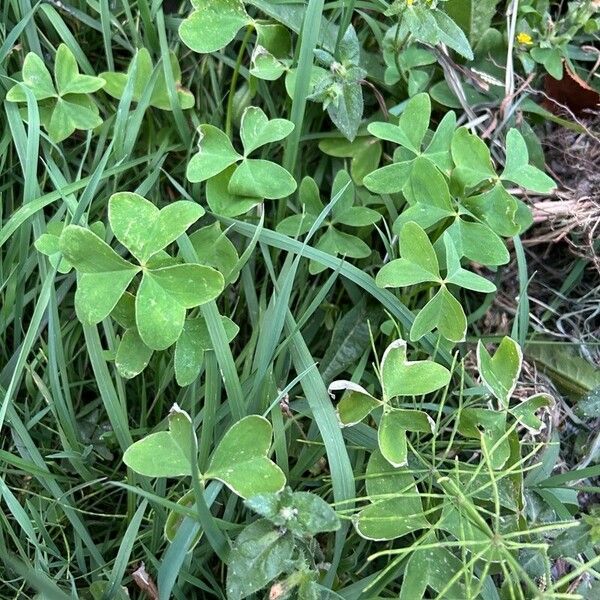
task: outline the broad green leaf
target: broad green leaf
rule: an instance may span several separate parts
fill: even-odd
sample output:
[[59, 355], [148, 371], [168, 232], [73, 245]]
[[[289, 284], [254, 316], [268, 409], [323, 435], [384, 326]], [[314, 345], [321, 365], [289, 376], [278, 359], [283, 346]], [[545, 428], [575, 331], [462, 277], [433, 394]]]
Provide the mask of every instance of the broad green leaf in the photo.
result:
[[451, 147], [452, 155], [456, 167], [453, 173], [453, 178], [458, 182], [462, 189], [474, 188], [483, 182], [491, 181], [496, 178], [496, 173], [491, 160], [490, 152], [486, 144], [478, 137], [472, 134], [465, 128], [461, 126], [454, 134]]
[[452, 240], [451, 236], [445, 233], [443, 239], [445, 249], [447, 273], [445, 282], [459, 286], [463, 288], [484, 293], [491, 293], [496, 291], [496, 287], [493, 283], [481, 276], [466, 270], [461, 267], [459, 256]]
[[447, 14], [440, 10], [434, 10], [433, 15], [437, 24], [439, 40], [457, 52], [468, 60], [473, 60], [473, 53], [468, 40], [464, 33], [460, 28]]
[[84, 322], [94, 324], [103, 320], [112, 310], [129, 285], [139, 269], [119, 256], [111, 247], [89, 230], [79, 226], [69, 225], [63, 230], [59, 242], [59, 249], [65, 257], [80, 273], [75, 300], [78, 317]]
[[386, 408], [379, 424], [378, 433], [378, 443], [381, 454], [393, 467], [401, 467], [406, 465], [408, 461], [408, 454], [406, 432], [413, 431], [427, 433], [433, 433], [435, 425], [432, 419], [424, 411]]
[[[188, 386], [196, 380], [200, 372], [205, 351], [214, 348], [204, 318], [199, 317], [186, 320], [181, 334], [176, 343], [174, 362], [176, 381], [182, 387]], [[229, 342], [233, 340], [239, 331], [239, 327], [227, 317], [222, 317], [222, 322]]]
[[55, 59], [55, 77], [58, 93], [62, 96], [69, 94], [85, 94], [92, 93], [102, 88], [105, 84], [101, 78], [87, 75], [80, 74], [76, 60], [70, 49], [64, 44], [60, 44], [57, 51]]
[[498, 347], [493, 357], [488, 352], [480, 340], [477, 347], [477, 359], [478, 367], [483, 383], [499, 402], [502, 408], [508, 408], [509, 403], [516, 386], [521, 369], [523, 357], [521, 348], [517, 342], [508, 337], [504, 337]]
[[555, 182], [543, 172], [534, 166], [529, 164], [529, 154], [525, 140], [521, 134], [517, 129], [511, 128], [507, 136], [506, 143], [506, 161], [505, 168], [501, 176], [501, 180], [506, 180], [514, 183], [530, 191], [541, 193], [548, 193], [556, 187]]
[[498, 4], [500, 0], [448, 0], [443, 7], [445, 11], [463, 30], [467, 35], [470, 41], [477, 43], [490, 26]]
[[386, 350], [381, 361], [381, 374], [385, 400], [400, 396], [416, 396], [430, 393], [444, 387], [449, 383], [451, 375], [447, 369], [438, 363], [429, 360], [415, 361], [407, 361], [407, 342], [399, 338], [391, 344]]
[[422, 203], [428, 206], [435, 207], [446, 211], [450, 214], [454, 214], [454, 208], [451, 200], [449, 188], [445, 178], [438, 168], [427, 158], [418, 157], [413, 164], [407, 184], [403, 189], [404, 194], [411, 203]]
[[177, 341], [183, 329], [186, 310], [213, 300], [220, 294], [224, 286], [223, 275], [210, 267], [194, 264], [184, 264], [153, 269], [146, 269], [136, 297], [136, 321], [140, 336], [146, 345], [155, 350], [164, 350]]
[[251, 152], [264, 145], [281, 140], [288, 136], [292, 131], [294, 127], [293, 123], [285, 119], [275, 119], [269, 120], [261, 108], [252, 106], [246, 109], [242, 116], [240, 132], [241, 137], [244, 148], [245, 156], [249, 155]]
[[115, 360], [115, 364], [121, 377], [128, 379], [134, 378], [138, 375], [145, 369], [149, 362], [153, 352], [141, 339], [138, 333], [135, 329], [128, 329], [123, 335], [119, 344]]
[[252, 21], [246, 12], [242, 0], [194, 0], [192, 3], [195, 9], [181, 24], [179, 28], [179, 34], [182, 40], [188, 47], [197, 52], [202, 53], [214, 52], [222, 48], [232, 41], [240, 29]]
[[210, 225], [197, 230], [189, 236], [200, 263], [217, 269], [227, 279], [238, 263], [239, 257], [236, 248], [221, 229], [218, 221]]
[[[22, 72], [23, 84], [31, 90], [34, 96], [38, 101], [54, 97], [57, 95], [51, 76], [43, 60], [36, 53], [30, 52], [26, 55], [23, 65]], [[8, 91], [5, 99], [12, 102], [25, 102], [27, 98], [24, 91], [21, 88], [21, 84], [17, 84]]]
[[353, 141], [356, 137], [362, 119], [364, 108], [363, 94], [361, 85], [357, 81], [351, 80], [349, 81], [342, 81], [338, 86], [338, 94], [335, 99], [327, 107], [328, 114], [332, 121], [338, 129], [349, 141]]
[[286, 488], [282, 492], [270, 494], [260, 494], [246, 500], [245, 505], [261, 516], [266, 518], [275, 526], [287, 529], [301, 537], [318, 535], [318, 533], [336, 531], [340, 526], [340, 521], [334, 510], [321, 498], [315, 494], [307, 492], [292, 492], [290, 488]]
[[220, 480], [239, 496], [247, 498], [263, 493], [277, 492], [282, 490], [285, 485], [285, 476], [279, 467], [267, 457], [271, 445], [272, 429], [270, 423], [264, 418], [253, 414], [235, 423], [225, 434], [212, 455], [206, 477]]
[[545, 426], [543, 422], [536, 416], [536, 412], [542, 408], [554, 406], [554, 398], [550, 395], [545, 393], [541, 393], [530, 397], [516, 406], [510, 409], [510, 413], [516, 418], [519, 423], [534, 433], [539, 433]]
[[408, 222], [403, 227], [400, 233], [400, 250], [401, 258], [391, 261], [380, 270], [376, 278], [377, 285], [381, 287], [403, 287], [420, 283], [441, 281], [436, 253], [426, 233], [420, 226], [413, 222]]
[[510, 455], [510, 446], [506, 430], [507, 426], [506, 419], [506, 412], [502, 411], [494, 411], [486, 409], [475, 409], [469, 408], [461, 410], [458, 429], [461, 434], [466, 437], [482, 440], [482, 444], [486, 446], [491, 466], [495, 470], [501, 469], [506, 463]]
[[227, 598], [231, 600], [241, 600], [262, 589], [287, 569], [290, 565], [295, 545], [291, 533], [275, 527], [265, 519], [261, 519], [249, 525], [239, 534], [230, 553], [226, 584]]
[[328, 390], [329, 394], [334, 397], [332, 392], [343, 391], [344, 393], [336, 408], [339, 421], [342, 427], [346, 427], [355, 425], [363, 420], [376, 408], [383, 404], [370, 394], [364, 388], [357, 384], [349, 381], [341, 380], [330, 383]]
[[99, 116], [97, 107], [92, 101], [81, 95], [70, 95], [63, 98], [58, 98], [52, 111], [49, 123], [47, 128], [49, 136], [54, 142], [59, 143], [71, 135], [76, 129], [85, 130], [93, 129], [102, 124], [102, 120]]
[[411, 341], [417, 341], [435, 328], [448, 340], [456, 343], [464, 341], [467, 327], [467, 320], [463, 309], [461, 305], [458, 301], [445, 287], [441, 287], [435, 296], [421, 309], [411, 327], [410, 336]]
[[257, 39], [251, 58], [253, 66], [250, 70], [251, 74], [259, 78], [272, 81], [278, 79], [286, 70], [291, 48], [291, 38], [289, 30], [281, 24], [275, 23], [267, 23], [257, 22], [255, 25], [257, 33]]
[[[165, 522], [164, 531], [165, 538], [171, 543], [174, 541], [179, 528], [185, 517], [184, 515], [172, 509], [168, 514]], [[177, 505], [186, 508], [193, 508], [195, 504], [195, 494], [193, 488], [187, 492], [177, 501]], [[198, 543], [202, 537], [203, 531], [199, 530], [188, 546], [188, 551], [193, 549]]]
[[175, 404], [169, 416], [169, 431], [164, 431], [151, 434], [132, 444], [124, 453], [123, 460], [127, 466], [140, 475], [151, 477], [175, 477], [191, 475], [191, 466], [189, 458], [189, 449], [194, 446], [193, 431], [190, 417]]
[[506, 264], [510, 259], [510, 255], [503, 240], [486, 224], [470, 221], [461, 218], [456, 220], [445, 232], [450, 236], [459, 255], [464, 256], [471, 261], [487, 266], [494, 266]]
[[[135, 78], [133, 84], [133, 92], [132, 97], [135, 102], [139, 102], [142, 98], [146, 86], [151, 77], [154, 66], [149, 51], [145, 48], [140, 48], [132, 60], [126, 73], [108, 72], [101, 73], [100, 76], [106, 83], [104, 91], [113, 97], [120, 99], [131, 76], [135, 66]], [[170, 50], [169, 59], [177, 95], [182, 109], [191, 108], [195, 102], [193, 94], [181, 85], [181, 71], [176, 54]], [[172, 109], [168, 93], [164, 69], [161, 65], [149, 102], [151, 106], [168, 111]]]
[[295, 191], [297, 186], [295, 180], [284, 168], [277, 164], [266, 160], [245, 158], [235, 170], [229, 182], [228, 190], [230, 194], [245, 197], [254, 197], [264, 199], [277, 199], [287, 197]]
[[204, 124], [199, 127], [200, 138], [199, 141], [198, 153], [193, 156], [188, 164], [186, 172], [186, 176], [189, 181], [193, 183], [201, 182], [211, 178], [225, 170], [228, 167], [243, 158], [236, 152], [226, 134], [217, 128], [211, 125]]
[[72, 268], [71, 264], [66, 258], [62, 256], [59, 245], [59, 239], [64, 227], [64, 223], [54, 223], [48, 223], [47, 231], [34, 241], [34, 245], [37, 250], [48, 257], [50, 262], [53, 267], [57, 268], [58, 272], [65, 274], [69, 272]]
[[400, 192], [406, 184], [412, 168], [412, 163], [406, 162], [397, 162], [378, 169], [365, 176], [362, 182], [368, 190], [377, 194], [390, 194]]
[[350, 143], [347, 139], [326, 138], [319, 142], [319, 149], [326, 154], [337, 157], [352, 158], [350, 170], [354, 182], [358, 185], [363, 185], [364, 178], [378, 167], [381, 158], [382, 150], [382, 146], [379, 140], [373, 137], [359, 137]]
[[376, 541], [383, 541], [395, 539], [417, 530], [429, 529], [431, 525], [425, 517], [414, 478], [410, 472], [403, 468], [394, 469], [379, 451], [374, 451], [367, 465], [366, 480], [367, 494], [372, 503], [358, 513], [354, 521], [355, 526], [358, 532], [363, 538]]
[[511, 237], [521, 232], [522, 228], [519, 217], [518, 212], [519, 207], [516, 199], [508, 193], [499, 181], [489, 190], [479, 195], [469, 197], [462, 200], [463, 206], [490, 227], [492, 231], [501, 236], [507, 237]]
[[238, 196], [229, 192], [229, 184], [233, 174], [236, 169], [236, 165], [231, 165], [222, 172], [208, 180], [206, 184], [206, 198], [211, 211], [218, 215], [226, 217], [235, 217], [244, 214], [262, 202], [262, 198]]
[[173, 242], [204, 214], [204, 209], [198, 204], [188, 201], [177, 201], [160, 210], [153, 204], [138, 194], [127, 192], [121, 192], [112, 195], [109, 200], [109, 221], [116, 237], [143, 265], [155, 254]]
[[[421, 550], [417, 549], [411, 553], [405, 569], [400, 596], [400, 600], [423, 600], [428, 587], [439, 593], [443, 590], [447, 590], [446, 598], [461, 599], [468, 597], [467, 589], [460, 579], [450, 585], [447, 584], [455, 579], [456, 574], [464, 571], [464, 565], [449, 549], [442, 547], [436, 547]], [[477, 585], [474, 580], [471, 585]]]
[[456, 115], [453, 111], [449, 111], [444, 116], [440, 122], [429, 144], [425, 150], [424, 155], [432, 162], [447, 176], [449, 176], [453, 166], [451, 154], [451, 146], [454, 133], [456, 129]]

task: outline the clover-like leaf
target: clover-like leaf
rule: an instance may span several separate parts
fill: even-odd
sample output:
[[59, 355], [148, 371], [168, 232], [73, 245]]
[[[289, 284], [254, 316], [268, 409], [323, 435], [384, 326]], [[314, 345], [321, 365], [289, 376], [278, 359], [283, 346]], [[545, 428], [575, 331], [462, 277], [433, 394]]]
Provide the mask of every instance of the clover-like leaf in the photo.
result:
[[54, 69], [54, 83], [42, 59], [33, 53], [29, 53], [25, 59], [22, 72], [23, 82], [15, 85], [8, 91], [6, 99], [11, 102], [25, 102], [27, 97], [22, 86], [29, 88], [38, 102], [42, 102], [39, 106], [40, 120], [52, 140], [58, 143], [70, 136], [76, 130], [90, 130], [102, 124], [98, 108], [89, 95], [102, 87], [105, 83], [102, 79], [92, 76], [80, 74], [75, 57], [69, 48], [64, 44], [60, 44], [56, 53]]
[[169, 430], [153, 433], [132, 444], [125, 452], [123, 458], [126, 465], [138, 474], [150, 477], [175, 477], [191, 475], [191, 453], [197, 446], [197, 441], [189, 415], [175, 404], [169, 415]]
[[466, 128], [460, 127], [454, 134], [451, 147], [452, 155], [456, 167], [452, 174], [453, 179], [460, 185], [461, 189], [474, 188], [483, 182], [493, 181], [497, 176], [491, 158], [490, 152], [485, 142], [475, 135], [471, 134]]
[[146, 345], [155, 350], [164, 350], [177, 341], [183, 331], [186, 309], [193, 308], [215, 299], [224, 289], [224, 277], [213, 268], [197, 264], [183, 264], [144, 270], [143, 277], [136, 296], [136, 321], [140, 336]]
[[228, 167], [220, 173], [207, 180], [206, 187], [206, 196], [207, 202], [212, 212], [219, 215], [227, 217], [235, 217], [244, 214], [262, 202], [262, 198], [235, 195], [229, 191], [229, 186], [232, 176], [236, 169], [235, 163]]
[[386, 407], [378, 428], [378, 443], [381, 454], [395, 468], [404, 466], [408, 464], [407, 432], [433, 433], [435, 425], [432, 419], [425, 412], [417, 410], [408, 410]]
[[90, 230], [79, 226], [69, 225], [62, 231], [59, 242], [59, 249], [62, 254], [79, 272], [78, 286], [75, 296], [75, 305], [78, 317], [82, 322], [94, 324], [98, 323], [108, 316], [140, 269], [117, 254], [113, 249]]
[[436, 294], [420, 311], [414, 321], [410, 331], [410, 341], [417, 341], [425, 335], [436, 328], [448, 340], [456, 343], [464, 341], [467, 327], [467, 320], [463, 309], [459, 301], [443, 285]]
[[115, 358], [115, 365], [120, 375], [126, 379], [130, 379], [140, 374], [148, 365], [154, 351], [142, 341], [135, 327], [126, 330], [120, 341]]
[[445, 282], [459, 286], [463, 288], [483, 293], [491, 293], [496, 291], [496, 287], [492, 282], [477, 274], [466, 270], [461, 267], [459, 256], [451, 237], [448, 233], [444, 233], [444, 243], [446, 258], [446, 268], [447, 272]]
[[238, 264], [239, 258], [236, 248], [221, 229], [219, 222], [216, 222], [211, 225], [198, 229], [189, 236], [200, 263], [218, 269], [227, 280]]
[[501, 469], [506, 463], [510, 455], [510, 443], [506, 434], [507, 422], [507, 416], [505, 411], [493, 411], [488, 409], [469, 408], [461, 410], [458, 430], [463, 436], [476, 439], [480, 439], [487, 449], [487, 455], [493, 470]]
[[413, 475], [406, 468], [393, 468], [379, 451], [374, 451], [368, 462], [366, 474], [366, 488], [371, 504], [359, 512], [354, 521], [356, 529], [360, 536], [366, 539], [377, 541], [392, 540], [422, 529], [427, 529], [431, 526], [423, 513], [422, 505]]
[[329, 394], [333, 397], [332, 392], [343, 391], [344, 393], [336, 408], [339, 422], [344, 427], [353, 426], [365, 419], [370, 413], [378, 407], [384, 405], [381, 401], [377, 399], [370, 394], [361, 386], [355, 383], [343, 380], [339, 380], [331, 383], [328, 389]]
[[381, 287], [401, 287], [428, 282], [442, 282], [438, 260], [433, 246], [424, 230], [414, 222], [409, 222], [404, 225], [399, 237], [400, 250], [401, 258], [391, 261], [380, 270], [376, 278], [377, 285]]
[[278, 199], [291, 195], [297, 187], [296, 181], [283, 167], [271, 161], [260, 159], [251, 159], [245, 158], [233, 173], [229, 182], [228, 191], [234, 195], [244, 197], [254, 197], [264, 199]]
[[509, 130], [506, 140], [506, 159], [505, 168], [501, 176], [501, 180], [506, 180], [514, 183], [530, 191], [541, 193], [547, 193], [554, 189], [556, 185], [554, 181], [542, 171], [534, 166], [529, 164], [529, 154], [525, 140], [521, 134], [517, 129], [513, 128]]
[[246, 109], [242, 115], [240, 133], [246, 156], [258, 148], [266, 144], [282, 140], [290, 134], [294, 128], [294, 124], [290, 121], [280, 118], [269, 120], [263, 110], [258, 107], [251, 106]]
[[121, 192], [112, 195], [109, 200], [109, 220], [116, 238], [139, 260], [141, 264], [145, 264], [152, 256], [165, 248], [179, 237], [195, 222], [204, 214], [204, 209], [197, 203], [186, 201], [177, 201], [160, 210], [153, 204], [138, 194], [127, 192]]
[[430, 393], [444, 387], [450, 382], [451, 373], [443, 366], [431, 360], [413, 361], [407, 361], [407, 342], [399, 338], [387, 347], [381, 361], [381, 369], [382, 385], [384, 393], [384, 401], [395, 397], [404, 396], [416, 396]]
[[201, 53], [209, 53], [221, 49], [233, 40], [240, 29], [252, 21], [246, 12], [242, 0], [191, 0], [195, 10], [182, 22], [179, 28], [179, 34], [183, 42], [194, 51]]
[[187, 179], [193, 183], [201, 182], [206, 180], [219, 174], [231, 165], [241, 160], [242, 156], [237, 153], [233, 147], [227, 135], [217, 128], [211, 125], [204, 124], [199, 126], [199, 131], [200, 135], [198, 153], [194, 155], [188, 164], [186, 172]]
[[251, 415], [235, 423], [225, 434], [212, 455], [205, 477], [220, 480], [239, 496], [247, 498], [263, 493], [271, 493], [281, 491], [285, 485], [285, 476], [279, 467], [267, 457], [271, 446], [272, 432], [271, 424], [264, 418], [256, 415]]
[[541, 393], [532, 396], [509, 410], [509, 411], [519, 423], [534, 433], [539, 433], [546, 426], [536, 414], [540, 409], [554, 406], [554, 398], [550, 395], [546, 393]]
[[[213, 346], [206, 323], [203, 317], [186, 319], [182, 332], [176, 343], [174, 362], [175, 374], [178, 385], [184, 387], [189, 385], [196, 380], [200, 372], [204, 353], [213, 348]], [[239, 331], [239, 327], [227, 317], [222, 317], [223, 324], [229, 343], [233, 340]]]
[[488, 352], [480, 340], [477, 347], [477, 361], [479, 370], [483, 383], [499, 402], [501, 408], [508, 408], [510, 400], [516, 386], [521, 369], [523, 357], [520, 345], [509, 337], [504, 337], [498, 347], [493, 357]]
[[42, 234], [39, 238], [35, 240], [34, 245], [37, 250], [48, 257], [51, 264], [60, 273], [67, 273], [72, 269], [72, 265], [67, 259], [62, 256], [59, 246], [59, 242], [60, 236], [64, 227], [64, 223], [60, 222], [50, 222], [47, 227], [46, 233]]
[[[140, 48], [132, 60], [126, 73], [116, 72], [102, 72], [99, 77], [105, 81], [104, 91], [114, 98], [121, 99], [126, 86], [135, 71], [132, 98], [135, 102], [140, 102], [147, 84], [151, 77], [154, 66], [149, 51], [145, 48]], [[193, 94], [181, 85], [181, 69], [176, 54], [170, 50], [169, 59], [177, 96], [182, 109], [187, 109], [193, 107], [195, 100]], [[151, 93], [149, 105], [161, 110], [170, 111], [171, 107], [164, 69], [160, 66], [158, 75]]]
[[257, 33], [256, 44], [252, 53], [251, 59], [252, 63], [251, 74], [258, 78], [273, 81], [279, 78], [288, 68], [291, 45], [291, 38], [289, 30], [279, 23], [269, 23], [257, 22], [255, 25]]

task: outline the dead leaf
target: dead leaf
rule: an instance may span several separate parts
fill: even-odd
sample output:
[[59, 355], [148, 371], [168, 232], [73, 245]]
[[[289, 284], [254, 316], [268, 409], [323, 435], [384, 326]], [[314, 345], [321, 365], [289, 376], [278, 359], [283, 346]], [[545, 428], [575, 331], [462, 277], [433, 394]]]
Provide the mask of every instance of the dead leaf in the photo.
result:
[[144, 591], [151, 600], [158, 600], [159, 596], [157, 588], [153, 580], [146, 570], [143, 562], [141, 562], [137, 570], [132, 573], [132, 578], [143, 593]]
[[555, 113], [561, 112], [561, 107], [567, 107], [570, 111], [576, 115], [580, 115], [583, 111], [597, 109], [600, 105], [600, 93], [594, 89], [576, 73], [571, 69], [567, 62], [563, 60], [564, 72], [562, 80], [556, 80], [547, 73], [545, 77], [544, 84], [547, 99], [545, 102], [547, 108]]

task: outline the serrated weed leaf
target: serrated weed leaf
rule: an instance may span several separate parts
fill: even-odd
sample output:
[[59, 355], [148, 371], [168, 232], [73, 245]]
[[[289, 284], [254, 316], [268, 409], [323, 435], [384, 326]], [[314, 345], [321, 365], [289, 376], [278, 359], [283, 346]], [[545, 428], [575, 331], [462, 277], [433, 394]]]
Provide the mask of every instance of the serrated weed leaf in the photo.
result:
[[225, 434], [212, 455], [206, 477], [220, 480], [239, 496], [246, 498], [262, 493], [277, 492], [282, 490], [285, 485], [285, 476], [279, 467], [268, 458], [272, 437], [272, 428], [270, 423], [263, 417], [251, 415], [234, 424]]
[[507, 409], [516, 386], [521, 369], [523, 358], [522, 350], [519, 344], [509, 337], [504, 337], [492, 357], [480, 340], [477, 347], [477, 362], [480, 375], [484, 384], [497, 400], [502, 408]]

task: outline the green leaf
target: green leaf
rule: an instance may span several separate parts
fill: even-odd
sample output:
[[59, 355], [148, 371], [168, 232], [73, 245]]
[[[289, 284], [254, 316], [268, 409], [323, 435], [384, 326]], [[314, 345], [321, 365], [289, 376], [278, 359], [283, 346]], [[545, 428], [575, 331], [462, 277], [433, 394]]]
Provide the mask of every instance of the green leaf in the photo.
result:
[[379, 287], [403, 287], [420, 283], [441, 281], [436, 253], [426, 233], [420, 226], [413, 222], [409, 222], [404, 225], [400, 233], [400, 250], [401, 258], [392, 261], [382, 268], [377, 275], [376, 282]]
[[123, 335], [118, 347], [115, 359], [115, 364], [120, 375], [127, 379], [133, 378], [140, 374], [147, 366], [153, 353], [152, 349], [146, 346], [135, 329], [128, 329]]
[[554, 398], [548, 394], [544, 393], [540, 393], [533, 396], [516, 406], [510, 409], [510, 413], [515, 417], [519, 423], [534, 433], [539, 433], [545, 426], [543, 422], [536, 416], [536, 412], [542, 408], [554, 406]]
[[214, 52], [222, 48], [232, 41], [240, 29], [252, 21], [246, 12], [243, 3], [239, 0], [193, 0], [194, 11], [182, 22], [179, 28], [179, 34], [182, 40], [188, 47], [197, 52], [202, 53]]
[[450, 236], [459, 255], [464, 256], [471, 261], [487, 266], [503, 265], [509, 262], [510, 256], [505, 244], [502, 240], [489, 226], [482, 223], [474, 222], [459, 218], [445, 232]]
[[471, 42], [478, 42], [491, 25], [499, 0], [448, 0], [443, 7], [445, 11], [465, 32]]
[[516, 386], [521, 369], [523, 357], [521, 348], [517, 342], [508, 337], [504, 337], [498, 347], [493, 357], [488, 352], [480, 339], [477, 348], [477, 359], [478, 367], [483, 383], [499, 402], [502, 408], [508, 408], [509, 403]]
[[178, 238], [195, 222], [204, 214], [204, 209], [198, 204], [188, 201], [177, 201], [160, 210], [153, 204], [138, 194], [127, 192], [121, 192], [112, 195], [109, 200], [109, 220], [113, 231], [117, 239], [143, 264]]
[[440, 10], [434, 10], [433, 15], [437, 25], [439, 40], [457, 52], [468, 60], [473, 60], [473, 53], [468, 40], [464, 33], [456, 23], [445, 13]]
[[367, 465], [366, 478], [367, 494], [372, 503], [358, 513], [354, 521], [355, 526], [360, 536], [366, 539], [377, 541], [392, 540], [421, 529], [428, 529], [432, 527], [425, 517], [414, 478], [410, 472], [402, 468], [394, 469], [379, 451], [374, 451]]
[[407, 342], [399, 338], [387, 348], [381, 360], [381, 368], [382, 384], [385, 400], [401, 396], [416, 396], [430, 393], [444, 387], [449, 383], [451, 375], [447, 369], [438, 363], [429, 360], [415, 361], [407, 361]]
[[490, 181], [496, 179], [496, 173], [491, 160], [490, 152], [486, 144], [478, 137], [472, 134], [465, 128], [461, 126], [454, 134], [452, 141], [451, 148], [452, 156], [456, 166], [453, 172], [453, 178], [458, 182], [462, 189], [474, 188], [484, 181]]
[[434, 547], [424, 550], [417, 549], [412, 552], [405, 568], [400, 595], [400, 600], [421, 600], [425, 595], [426, 590], [430, 588], [439, 593], [443, 590], [447, 592], [445, 596], [449, 598], [468, 598], [468, 590], [461, 581], [456, 581], [448, 586], [449, 582], [454, 581], [457, 573], [461, 573], [464, 569], [463, 563], [444, 547]]
[[443, 240], [445, 249], [447, 274], [444, 282], [456, 285], [466, 289], [483, 293], [491, 293], [496, 291], [496, 286], [491, 282], [481, 276], [466, 270], [461, 267], [459, 256], [450, 235], [444, 232]]
[[78, 226], [70, 225], [63, 230], [59, 242], [59, 249], [65, 257], [77, 270], [80, 274], [75, 300], [78, 318], [83, 322], [94, 324], [103, 320], [113, 309], [129, 285], [139, 269], [119, 256], [111, 247], [89, 230]]
[[[179, 386], [184, 387], [189, 385], [195, 381], [199, 375], [203, 360], [204, 352], [213, 348], [212, 341], [204, 318], [199, 317], [186, 320], [181, 334], [176, 343], [174, 362], [176, 380]], [[222, 321], [229, 343], [233, 340], [239, 331], [239, 327], [227, 317], [222, 317]]]
[[[55, 97], [57, 94], [50, 74], [43, 60], [36, 53], [30, 52], [26, 55], [23, 65], [22, 72], [23, 84], [31, 90], [37, 101]], [[17, 84], [8, 91], [6, 98], [7, 100], [13, 102], [25, 102], [27, 97], [21, 88], [21, 84]]]
[[219, 222], [216, 222], [211, 225], [201, 228], [197, 230], [189, 236], [191, 242], [200, 263], [217, 269], [227, 279], [238, 263], [239, 257], [236, 248], [221, 229]]
[[229, 192], [229, 184], [233, 174], [236, 169], [236, 165], [231, 165], [222, 172], [208, 180], [206, 184], [206, 198], [211, 211], [218, 215], [226, 217], [235, 217], [244, 214], [262, 202], [262, 198], [238, 196]]
[[507, 136], [506, 143], [506, 159], [505, 168], [501, 176], [501, 180], [506, 180], [514, 183], [530, 191], [541, 193], [548, 193], [553, 190], [556, 186], [555, 182], [543, 172], [534, 166], [529, 164], [529, 154], [525, 140], [521, 134], [517, 129], [511, 128]]
[[295, 180], [282, 166], [266, 160], [245, 158], [235, 170], [229, 182], [228, 190], [230, 194], [245, 197], [254, 197], [264, 199], [277, 199], [287, 197], [295, 191], [297, 186]]
[[506, 412], [502, 411], [494, 411], [486, 409], [473, 409], [469, 408], [461, 410], [458, 430], [463, 436], [482, 440], [482, 444], [486, 446], [491, 466], [494, 470], [501, 469], [506, 463], [510, 455], [510, 446], [508, 438], [506, 434]]
[[204, 124], [199, 127], [200, 138], [199, 141], [198, 153], [193, 156], [188, 164], [186, 172], [186, 176], [189, 181], [193, 183], [201, 182], [217, 175], [230, 166], [242, 159], [242, 156], [237, 153], [233, 147], [227, 135], [217, 128], [211, 125]]
[[227, 596], [228, 600], [240, 600], [260, 590], [291, 566], [292, 555], [294, 550], [294, 541], [291, 533], [275, 528], [268, 520], [262, 519], [247, 526], [238, 536], [230, 553], [226, 584]]
[[196, 264], [185, 264], [145, 270], [136, 298], [136, 321], [140, 336], [146, 345], [155, 350], [163, 350], [171, 346], [181, 335], [184, 325], [186, 309], [195, 307], [215, 299], [222, 291], [224, 287], [223, 277], [216, 269]]
[[87, 75], [80, 74], [76, 60], [70, 49], [64, 44], [60, 44], [57, 51], [55, 59], [55, 77], [58, 93], [62, 96], [69, 94], [83, 94], [92, 93], [102, 88], [105, 84], [101, 78]]
[[448, 340], [456, 343], [464, 341], [467, 327], [467, 321], [462, 306], [450, 292], [445, 287], [441, 287], [437, 293], [425, 306], [419, 313], [415, 319], [411, 328], [410, 335], [411, 341], [417, 341], [435, 328]]
[[124, 454], [123, 459], [126, 465], [138, 474], [150, 477], [175, 477], [191, 475], [190, 450], [196, 446], [195, 434], [193, 430], [190, 417], [175, 404], [169, 415], [169, 430], [150, 434], [128, 447]]
[[507, 237], [511, 237], [519, 233], [523, 230], [522, 224], [520, 223], [518, 211], [519, 207], [516, 199], [508, 193], [500, 182], [497, 182], [491, 189], [478, 195], [463, 199], [462, 203], [465, 208], [491, 228], [492, 231], [499, 235]]
[[390, 194], [400, 192], [404, 187], [409, 177], [412, 167], [410, 160], [404, 162], [397, 162], [386, 166], [376, 170], [364, 177], [363, 183], [368, 190], [377, 194]]
[[99, 126], [103, 122], [99, 115], [97, 106], [85, 96], [81, 95], [70, 95], [63, 98], [58, 98], [51, 113], [50, 120], [47, 127], [48, 134], [54, 142], [59, 143], [71, 135], [76, 129], [85, 130], [89, 130]]
[[285, 119], [275, 119], [269, 120], [261, 108], [253, 106], [246, 108], [242, 116], [240, 133], [246, 156], [258, 148], [264, 145], [284, 139], [292, 132], [294, 125], [292, 122]]
[[364, 388], [357, 384], [349, 381], [340, 380], [330, 383], [328, 390], [330, 396], [335, 397], [332, 392], [343, 391], [344, 393], [336, 408], [339, 421], [342, 427], [346, 427], [355, 425], [363, 420], [376, 408], [382, 405], [382, 402], [378, 400], [366, 391]]
[[356, 137], [362, 119], [364, 108], [363, 94], [361, 85], [355, 81], [342, 81], [337, 88], [337, 94], [334, 100], [328, 104], [327, 109], [328, 114], [334, 124], [338, 129], [349, 141], [353, 141]]
[[254, 415], [250, 415], [233, 425], [225, 434], [213, 454], [206, 474], [207, 478], [218, 479], [230, 488], [236, 494], [244, 498], [248, 498], [258, 494], [281, 491], [285, 485], [285, 476], [279, 467], [267, 457], [271, 445], [272, 429], [270, 424], [265, 418]]
[[62, 256], [59, 245], [59, 240], [61, 232], [64, 227], [64, 223], [48, 223], [47, 232], [35, 240], [34, 245], [37, 250], [48, 257], [52, 266], [56, 268], [61, 273], [67, 273], [72, 269], [72, 265], [67, 259]]
[[435, 425], [432, 419], [424, 411], [386, 408], [379, 424], [378, 433], [378, 444], [382, 455], [394, 468], [406, 466], [408, 461], [408, 454], [406, 432], [411, 431], [427, 433], [433, 433]]
[[[168, 514], [165, 522], [164, 531], [165, 538], [171, 543], [173, 543], [180, 526], [185, 517], [183, 514], [172, 509]], [[177, 501], [177, 505], [186, 508], [193, 508], [195, 505], [196, 499], [194, 490], [192, 489], [187, 492]], [[199, 530], [188, 546], [188, 550], [192, 550], [198, 543], [202, 537], [203, 531]]]

